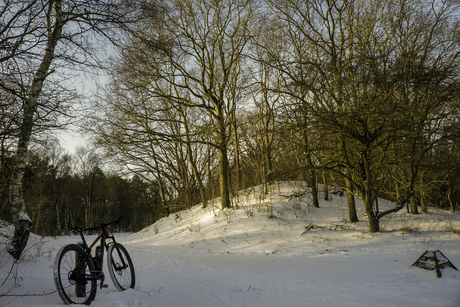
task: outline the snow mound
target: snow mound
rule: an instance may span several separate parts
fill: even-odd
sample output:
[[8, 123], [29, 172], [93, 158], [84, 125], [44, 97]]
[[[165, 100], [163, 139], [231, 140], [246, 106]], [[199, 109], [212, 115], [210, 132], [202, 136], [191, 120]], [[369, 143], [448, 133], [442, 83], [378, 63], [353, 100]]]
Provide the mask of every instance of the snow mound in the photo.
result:
[[[198, 307], [231, 306], [288, 306], [292, 307], [353, 306], [436, 306], [451, 307], [460, 306], [459, 272], [450, 268], [444, 269], [442, 279], [432, 272], [410, 267], [425, 250], [440, 250], [457, 268], [460, 263], [460, 224], [459, 215], [431, 208], [429, 214], [409, 215], [403, 210], [381, 220], [381, 233], [369, 234], [363, 205], [357, 200], [358, 223], [349, 223], [346, 197], [330, 193], [330, 200], [320, 200], [320, 208], [313, 208], [307, 186], [299, 182], [280, 182], [270, 186], [267, 194], [259, 187], [240, 192], [233, 200], [234, 209], [218, 209], [218, 199], [205, 208], [198, 206], [173, 214], [136, 233], [130, 234], [116, 234], [117, 240], [127, 248], [135, 267], [137, 284], [134, 290], [118, 292], [107, 276], [108, 289], [99, 289], [93, 305], [99, 307], [184, 306]], [[29, 253], [36, 249], [38, 256], [20, 264], [17, 273], [19, 285], [10, 294], [48, 294], [40, 296], [3, 296], [0, 305], [12, 307], [27, 306], [63, 306], [62, 302], [54, 290], [52, 263], [55, 253], [62, 246], [79, 240], [74, 236], [42, 239], [34, 236], [41, 244], [39, 249], [31, 248]], [[381, 209], [392, 207], [391, 203], [379, 199]], [[1, 281], [7, 277], [9, 271], [2, 268], [0, 272]], [[6, 292], [4, 285], [0, 285], [0, 294]]]

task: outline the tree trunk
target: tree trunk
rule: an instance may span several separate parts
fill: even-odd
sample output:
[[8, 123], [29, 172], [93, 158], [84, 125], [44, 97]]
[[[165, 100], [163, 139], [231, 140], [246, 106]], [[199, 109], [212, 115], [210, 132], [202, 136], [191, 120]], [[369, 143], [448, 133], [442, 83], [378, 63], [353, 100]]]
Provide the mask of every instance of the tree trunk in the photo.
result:
[[[179, 210], [187, 209], [191, 208], [193, 204], [193, 199], [190, 179], [189, 177], [189, 173], [187, 167], [187, 158], [184, 158], [183, 153], [183, 143], [176, 143], [175, 146], [176, 155], [178, 158], [177, 165], [178, 163], [178, 169], [179, 175], [183, 184], [183, 190], [185, 195], [185, 203], [186, 201], [185, 207], [184, 207]], [[184, 199], [184, 197], [181, 197], [181, 199]]]
[[236, 174], [235, 179], [236, 177], [235, 188], [235, 193], [239, 193], [238, 192], [241, 188], [241, 177], [242, 179], [240, 160], [240, 154], [238, 134], [236, 119], [236, 115], [233, 115], [233, 125], [232, 123], [233, 129], [233, 139], [235, 155], [235, 164]]
[[89, 183], [88, 191], [86, 191], [86, 195], [85, 214], [85, 220], [86, 226], [90, 226], [93, 222], [93, 218], [92, 214], [93, 210], [93, 202], [92, 204], [93, 196], [93, 185], [94, 180], [91, 180]]
[[20, 144], [18, 147], [16, 165], [12, 177], [10, 185], [10, 191], [11, 211], [15, 228], [13, 237], [10, 242], [8, 252], [12, 255], [14, 259], [18, 260], [27, 244], [30, 233], [30, 229], [32, 222], [27, 213], [22, 191], [22, 179], [24, 174], [27, 152], [27, 144], [21, 141], [25, 138], [21, 136], [20, 139]]
[[188, 160], [192, 167], [193, 173], [197, 182], [199, 188], [201, 200], [202, 202], [202, 207], [205, 208], [207, 207], [207, 203], [206, 194], [202, 181], [202, 179], [195, 162], [192, 155], [192, 150], [190, 144], [191, 143], [187, 143]]
[[[14, 235], [10, 243], [9, 252], [16, 260], [20, 257], [27, 243], [29, 236], [32, 222], [27, 214], [22, 191], [22, 181], [24, 173], [29, 143], [34, 123], [33, 121], [37, 106], [38, 99], [42, 92], [43, 84], [47, 76], [51, 64], [54, 57], [54, 51], [62, 32], [62, 20], [61, 1], [54, 1], [54, 14], [55, 22], [54, 27], [51, 23], [51, 18], [48, 19], [47, 47], [41, 63], [35, 74], [28, 96], [24, 103], [23, 120], [21, 124], [16, 157], [16, 163], [10, 185], [10, 192], [11, 210], [15, 227]], [[53, 13], [51, 4], [47, 14], [50, 18]]]
[[306, 156], [309, 170], [309, 183], [311, 187], [312, 198], [313, 204], [315, 208], [319, 208], [319, 204], [318, 193], [317, 184], [316, 171], [315, 171], [310, 152], [308, 151], [306, 152], [307, 158]]
[[202, 207], [205, 208], [207, 207], [207, 202], [206, 193], [203, 184], [202, 179], [195, 161], [193, 157], [193, 152], [191, 146], [191, 142], [190, 135], [188, 127], [188, 123], [186, 115], [182, 112], [181, 113], [182, 118], [183, 116], [184, 121], [184, 125], [186, 136], [187, 141], [186, 145], [187, 149], [187, 154], [188, 160], [191, 166], [196, 180], [199, 188], [201, 200], [202, 202]]
[[166, 201], [165, 192], [165, 188], [162, 181], [162, 178], [158, 161], [155, 150], [154, 151], [154, 146], [152, 146], [152, 142], [150, 142], [150, 147], [155, 165], [155, 170], [156, 170], [159, 187], [160, 197], [161, 201], [161, 205], [163, 209], [163, 214], [168, 217], [171, 212], [171, 211]]
[[267, 165], [266, 153], [265, 152], [266, 150], [264, 142], [262, 142], [262, 162], [261, 179], [263, 190], [263, 194], [266, 195], [268, 194], [268, 190], [267, 177], [268, 176]]
[[418, 209], [418, 203], [417, 196], [414, 194], [410, 199], [410, 213], [413, 214], [419, 214]]
[[61, 225], [60, 210], [61, 207], [58, 201], [56, 199], [55, 201], [56, 219], [56, 234], [58, 235], [62, 235]]
[[379, 220], [377, 217], [373, 207], [374, 199], [371, 187], [372, 187], [371, 180], [369, 164], [369, 150], [366, 150], [363, 154], [363, 167], [362, 174], [364, 183], [363, 188], [363, 201], [368, 219], [369, 225], [369, 229], [370, 233], [375, 233], [380, 231], [379, 224]]
[[264, 189], [264, 195], [268, 194], [268, 184], [272, 181], [273, 177], [272, 166], [271, 150], [271, 146], [273, 135], [272, 136], [269, 131], [271, 129], [268, 127], [271, 116], [270, 116], [266, 123], [262, 118], [261, 120], [263, 128], [262, 141], [262, 146], [263, 168], [262, 181]]
[[346, 179], [346, 184], [347, 190], [346, 194], [347, 196], [347, 200], [349, 212], [349, 216], [350, 222], [355, 223], [359, 221], [357, 215], [355, 200], [353, 193], [353, 187], [351, 181], [348, 179]]
[[312, 169], [311, 168], [310, 175], [310, 181], [312, 197], [313, 204], [315, 208], [319, 208], [320, 207], [319, 205], [318, 192], [317, 183], [316, 172]]
[[428, 213], [428, 206], [427, 206], [425, 193], [422, 192], [420, 195], [421, 211], [423, 213]]
[[55, 206], [56, 220], [56, 230], [55, 234], [60, 235], [62, 234], [62, 228], [60, 210], [63, 206], [62, 207], [62, 202], [60, 201], [60, 197], [57, 192], [58, 188], [56, 187], [56, 183], [54, 183], [53, 186], [53, 201]]
[[221, 197], [221, 209], [223, 209], [231, 207], [230, 200], [229, 190], [228, 175], [228, 166], [227, 143], [227, 139], [225, 125], [222, 111], [220, 110], [216, 119], [217, 123], [218, 142], [219, 146], [218, 148], [219, 166], [220, 195]]
[[[214, 197], [214, 183], [212, 179], [211, 160], [212, 156], [211, 147], [210, 145], [207, 145], [207, 159], [208, 157], [207, 166], [207, 175], [208, 187], [207, 189], [208, 195], [207, 199], [213, 199]], [[212, 207], [213, 213], [214, 211], [214, 204]]]
[[452, 199], [452, 188], [450, 184], [448, 188], [448, 193], [447, 195], [451, 210], [451, 211], [453, 214], [456, 210], [457, 205]]
[[229, 208], [230, 206], [230, 201], [228, 183], [228, 161], [227, 152], [226, 148], [219, 148], [219, 173], [220, 185], [221, 207], [222, 209]]
[[272, 163], [271, 152], [271, 148], [267, 141], [265, 145], [264, 144], [265, 150], [264, 154], [265, 166], [265, 176], [268, 182], [270, 182], [273, 176], [271, 175], [273, 174], [272, 167], [273, 169]]
[[375, 233], [380, 231], [379, 225], [379, 221], [376, 216], [372, 207], [373, 203], [370, 199], [370, 197], [368, 196], [366, 196], [364, 201], [365, 209], [368, 219], [369, 225], [369, 229], [370, 233]]
[[379, 226], [379, 221], [376, 217], [372, 209], [370, 215], [368, 212], [369, 228], [370, 233], [375, 233], [380, 231]]
[[351, 176], [351, 171], [348, 167], [345, 171], [346, 172], [345, 183], [347, 191], [346, 193], [349, 212], [349, 216], [350, 222], [351, 222], [355, 223], [359, 221], [357, 215], [355, 200], [353, 192], [354, 192], [352, 181], [348, 178]]
[[327, 177], [325, 172], [322, 173], [323, 183], [323, 194], [324, 200], [328, 201], [329, 199], [329, 187]]

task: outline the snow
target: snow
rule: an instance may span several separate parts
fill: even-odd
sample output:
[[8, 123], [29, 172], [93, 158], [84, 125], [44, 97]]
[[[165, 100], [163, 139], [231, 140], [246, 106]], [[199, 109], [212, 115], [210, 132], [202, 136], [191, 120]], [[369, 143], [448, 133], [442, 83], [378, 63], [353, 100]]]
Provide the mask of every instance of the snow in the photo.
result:
[[[294, 194], [299, 195], [307, 188], [296, 182], [273, 184], [265, 198], [258, 188], [241, 192], [235, 202], [239, 205], [237, 209], [218, 210], [211, 205], [204, 209], [200, 206], [167, 217], [137, 233], [115, 235], [127, 249], [135, 265], [137, 283], [135, 289], [119, 293], [106, 273], [107, 289], [98, 289], [95, 301], [90, 305], [98, 307], [193, 306], [387, 306], [439, 306], [448, 307], [460, 306], [460, 272], [450, 268], [442, 269], [442, 277], [438, 278], [435, 272], [410, 266], [427, 250], [440, 250], [456, 267], [460, 266], [460, 220], [459, 215], [431, 208], [429, 214], [410, 215], [404, 210], [389, 216], [381, 224], [383, 231], [370, 235], [362, 204], [357, 201], [359, 223], [346, 222], [348, 213], [346, 198], [333, 193], [331, 201], [320, 201], [320, 208], [312, 208], [309, 196], [285, 197]], [[53, 270], [54, 256], [61, 246], [78, 241], [78, 236], [42, 237], [32, 235], [24, 261], [18, 266], [19, 287], [14, 288], [9, 294], [30, 296], [0, 296], [0, 306], [62, 306], [63, 302], [54, 291]], [[0, 293], [5, 293], [11, 285], [1, 284], [8, 274], [11, 259], [0, 249]], [[384, 200], [379, 200], [380, 209], [392, 205]]]
[[23, 220], [28, 221], [31, 223], [32, 223], [32, 221], [28, 215], [25, 211], [21, 209], [20, 213], [19, 214], [19, 220]]

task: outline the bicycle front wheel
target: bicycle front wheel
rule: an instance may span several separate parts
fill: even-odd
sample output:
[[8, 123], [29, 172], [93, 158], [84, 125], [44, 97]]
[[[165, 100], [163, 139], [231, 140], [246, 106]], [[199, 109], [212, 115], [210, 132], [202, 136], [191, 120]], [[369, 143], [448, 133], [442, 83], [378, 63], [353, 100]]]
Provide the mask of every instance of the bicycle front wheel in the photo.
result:
[[97, 287], [97, 282], [96, 278], [92, 278], [92, 275], [95, 270], [89, 256], [83, 248], [75, 244], [69, 244], [61, 248], [57, 254], [54, 265], [54, 280], [59, 295], [65, 304], [84, 304], [88, 305], [95, 299]]
[[107, 257], [107, 263], [109, 274], [114, 284], [118, 291], [123, 291], [129, 288], [134, 288], [135, 284], [135, 273], [132, 261], [127, 251], [124, 246], [119, 243], [111, 245], [108, 250]]

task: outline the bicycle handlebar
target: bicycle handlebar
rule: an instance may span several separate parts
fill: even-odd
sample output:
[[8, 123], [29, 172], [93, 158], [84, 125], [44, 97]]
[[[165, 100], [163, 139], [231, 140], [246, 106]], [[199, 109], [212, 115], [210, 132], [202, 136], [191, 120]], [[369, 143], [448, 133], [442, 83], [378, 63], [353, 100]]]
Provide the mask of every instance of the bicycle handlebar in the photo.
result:
[[122, 219], [127, 215], [124, 215], [120, 217], [111, 222], [107, 223], [101, 223], [100, 226], [92, 227], [88, 228], [85, 226], [78, 226], [71, 229], [70, 232], [82, 232], [96, 230], [103, 229], [108, 226], [116, 223], [117, 224], [119, 223], [121, 219]]

